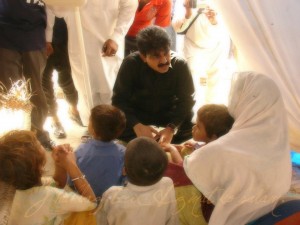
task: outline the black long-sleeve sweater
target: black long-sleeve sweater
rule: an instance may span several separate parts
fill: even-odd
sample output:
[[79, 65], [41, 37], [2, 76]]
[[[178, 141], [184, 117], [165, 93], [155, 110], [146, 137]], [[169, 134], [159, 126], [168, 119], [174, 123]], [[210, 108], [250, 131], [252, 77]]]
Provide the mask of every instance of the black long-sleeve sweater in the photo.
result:
[[0, 47], [19, 51], [30, 51], [39, 50], [45, 48], [45, 30], [47, 21], [46, 18], [45, 5], [42, 1], [38, 0], [0, 0]]
[[144, 124], [163, 125], [167, 123], [172, 123], [178, 127], [187, 117], [192, 115], [192, 108], [194, 104], [193, 96], [194, 94], [194, 89], [192, 77], [186, 61], [172, 53], [171, 54], [171, 65], [168, 72], [162, 74], [155, 71], [148, 66], [140, 57], [138, 52], [130, 55], [125, 58], [120, 68], [113, 90], [112, 104], [123, 110], [126, 115], [127, 121], [127, 127], [132, 127], [140, 122]]

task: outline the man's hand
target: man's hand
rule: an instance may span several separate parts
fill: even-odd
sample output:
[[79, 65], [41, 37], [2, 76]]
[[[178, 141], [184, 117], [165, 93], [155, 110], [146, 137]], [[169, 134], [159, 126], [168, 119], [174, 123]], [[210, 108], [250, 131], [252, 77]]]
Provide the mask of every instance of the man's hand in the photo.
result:
[[217, 13], [212, 9], [208, 7], [207, 7], [204, 12], [206, 16], [212, 25], [216, 25], [217, 23], [216, 15]]
[[160, 134], [159, 133], [156, 129], [152, 128], [154, 127], [144, 125], [140, 123], [136, 124], [133, 128], [134, 132], [135, 132], [137, 137], [142, 137], [140, 136], [148, 137], [154, 139], [156, 139], [153, 137], [155, 137]]
[[110, 57], [115, 56], [116, 53], [118, 49], [118, 44], [114, 41], [112, 39], [108, 39], [103, 45], [102, 50], [102, 56], [106, 56]]
[[170, 144], [172, 140], [174, 133], [175, 132], [171, 129], [167, 127], [166, 128], [160, 131], [159, 133], [160, 137], [159, 142], [161, 144], [165, 143], [163, 144]]
[[54, 52], [52, 45], [52, 43], [50, 42], [46, 42], [46, 54], [48, 58], [52, 53], [53, 55], [53, 50]]
[[192, 9], [190, 5], [190, 0], [185, 0], [184, 5], [186, 14], [185, 12], [185, 18], [188, 19], [191, 17], [192, 13]]

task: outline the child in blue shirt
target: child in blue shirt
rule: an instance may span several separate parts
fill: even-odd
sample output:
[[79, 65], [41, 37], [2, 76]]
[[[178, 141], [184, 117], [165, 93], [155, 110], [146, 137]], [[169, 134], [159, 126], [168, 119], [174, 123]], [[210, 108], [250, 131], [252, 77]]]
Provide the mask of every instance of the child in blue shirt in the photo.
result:
[[[116, 143], [115, 139], [122, 133], [125, 128], [126, 122], [125, 116], [123, 112], [117, 108], [111, 105], [106, 105], [104, 104], [96, 106], [92, 109], [89, 121], [88, 130], [92, 137], [80, 145], [75, 152], [78, 166], [85, 175], [91, 186], [96, 196], [99, 197], [110, 187], [114, 185], [123, 185], [124, 177], [122, 173], [124, 162], [125, 146]], [[69, 183], [71, 187], [71, 182], [69, 182]]]

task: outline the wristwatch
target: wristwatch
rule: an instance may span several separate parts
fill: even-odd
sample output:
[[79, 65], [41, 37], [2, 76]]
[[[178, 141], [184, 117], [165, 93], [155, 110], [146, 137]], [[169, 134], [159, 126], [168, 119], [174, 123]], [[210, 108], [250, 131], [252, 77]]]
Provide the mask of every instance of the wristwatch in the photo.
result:
[[172, 130], [173, 134], [175, 135], [176, 134], [178, 130], [176, 126], [174, 124], [170, 123], [168, 124], [167, 124], [166, 128], [170, 128], [168, 129]]

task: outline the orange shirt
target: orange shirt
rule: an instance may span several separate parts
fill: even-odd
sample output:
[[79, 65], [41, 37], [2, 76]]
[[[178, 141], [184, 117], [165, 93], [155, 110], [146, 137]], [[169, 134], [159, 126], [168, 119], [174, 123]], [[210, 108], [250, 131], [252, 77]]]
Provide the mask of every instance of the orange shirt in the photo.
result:
[[140, 11], [136, 11], [134, 20], [127, 34], [127, 36], [135, 37], [140, 30], [151, 25], [152, 24], [154, 24], [158, 26], [165, 27], [169, 26], [171, 23], [171, 16], [172, 0], [152, 0], [144, 6]]

